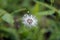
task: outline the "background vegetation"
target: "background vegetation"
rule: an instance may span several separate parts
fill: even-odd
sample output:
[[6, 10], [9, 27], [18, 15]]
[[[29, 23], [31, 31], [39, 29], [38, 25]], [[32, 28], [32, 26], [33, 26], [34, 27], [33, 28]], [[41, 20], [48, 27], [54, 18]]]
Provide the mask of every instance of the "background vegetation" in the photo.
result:
[[[0, 40], [60, 40], [60, 0], [0, 0]], [[35, 16], [36, 16], [36, 17], [38, 21], [38, 25], [36, 27], [32, 27], [30, 28], [23, 25], [25, 24], [22, 24], [22, 20], [21, 20], [24, 15], [25, 14], [31, 14]]]

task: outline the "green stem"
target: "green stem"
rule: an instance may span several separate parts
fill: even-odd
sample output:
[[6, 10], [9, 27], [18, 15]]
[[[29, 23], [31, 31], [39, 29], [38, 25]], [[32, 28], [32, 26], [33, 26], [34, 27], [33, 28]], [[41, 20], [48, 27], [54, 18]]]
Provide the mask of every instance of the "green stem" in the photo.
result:
[[52, 10], [57, 11], [58, 11], [56, 8], [49, 5], [45, 3], [41, 2], [35, 0], [35, 2], [36, 2]]

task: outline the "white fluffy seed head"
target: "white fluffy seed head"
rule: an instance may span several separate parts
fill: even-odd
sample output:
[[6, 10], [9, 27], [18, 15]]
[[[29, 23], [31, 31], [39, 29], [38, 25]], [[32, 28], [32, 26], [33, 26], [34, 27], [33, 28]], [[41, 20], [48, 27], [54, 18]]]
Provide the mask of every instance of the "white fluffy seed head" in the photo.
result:
[[37, 20], [35, 16], [31, 15], [25, 14], [22, 19], [23, 20], [22, 23], [27, 26], [31, 26], [29, 27], [33, 26], [36, 26], [37, 24]]

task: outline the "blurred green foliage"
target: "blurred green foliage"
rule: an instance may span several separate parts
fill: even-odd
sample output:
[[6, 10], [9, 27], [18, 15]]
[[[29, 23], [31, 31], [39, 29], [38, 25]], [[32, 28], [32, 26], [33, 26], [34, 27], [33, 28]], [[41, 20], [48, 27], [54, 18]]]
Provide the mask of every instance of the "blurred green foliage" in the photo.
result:
[[[60, 3], [60, 0], [0, 0], [0, 40], [60, 40], [60, 6], [59, 8], [60, 4], [59, 1]], [[22, 23], [22, 18], [24, 15], [25, 14], [31, 14], [35, 16], [36, 16], [36, 17], [38, 21], [38, 25], [35, 27], [32, 26], [31, 28], [27, 27], [23, 24]]]

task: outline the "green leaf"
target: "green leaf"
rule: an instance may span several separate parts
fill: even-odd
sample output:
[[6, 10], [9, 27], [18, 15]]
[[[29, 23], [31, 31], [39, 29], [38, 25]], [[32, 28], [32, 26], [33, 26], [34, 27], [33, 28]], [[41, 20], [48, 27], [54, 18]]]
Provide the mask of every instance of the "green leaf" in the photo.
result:
[[39, 5], [40, 4], [36, 3], [32, 10], [32, 13], [35, 14], [39, 11]]
[[4, 15], [4, 14], [8, 12], [4, 11], [6, 10], [0, 9], [0, 16]]
[[38, 13], [39, 16], [50, 15], [51, 15], [56, 11], [50, 10], [46, 11], [43, 11]]
[[3, 20], [10, 24], [13, 24], [14, 22], [13, 16], [10, 14], [7, 13], [3, 15], [2, 18]]
[[7, 0], [0, 0], [0, 6], [1, 8], [6, 6], [7, 4]]
[[3, 27], [0, 27], [0, 33], [2, 33], [6, 35], [10, 35], [11, 36], [11, 40], [19, 40], [19, 37], [17, 31], [15, 29]]

